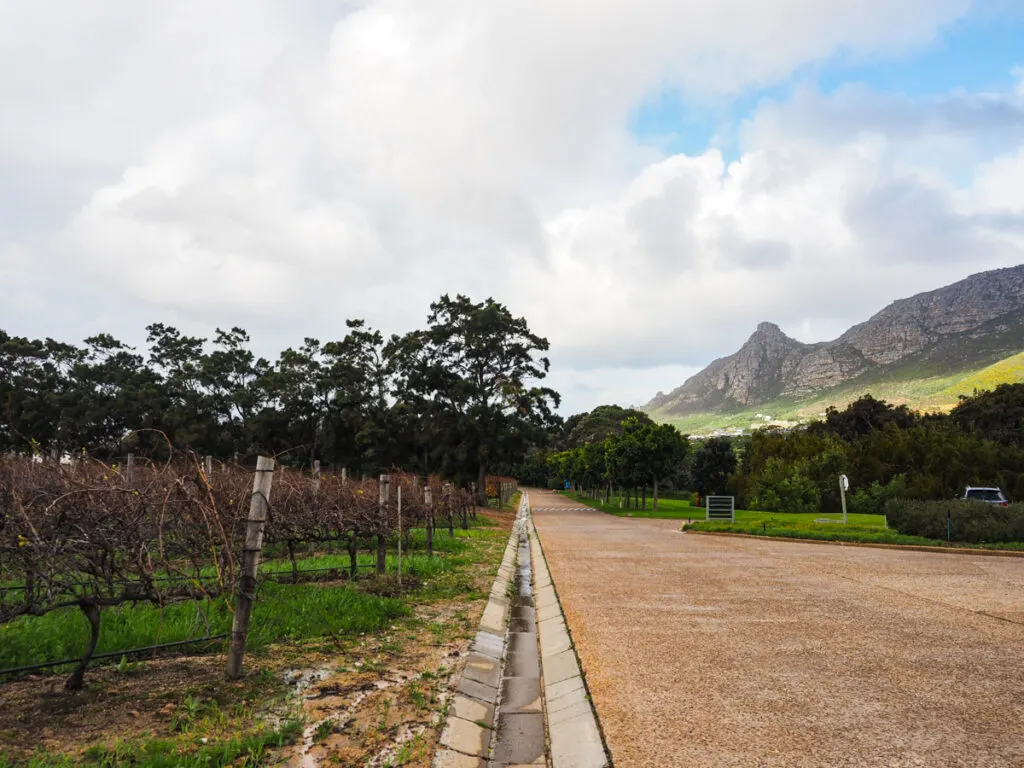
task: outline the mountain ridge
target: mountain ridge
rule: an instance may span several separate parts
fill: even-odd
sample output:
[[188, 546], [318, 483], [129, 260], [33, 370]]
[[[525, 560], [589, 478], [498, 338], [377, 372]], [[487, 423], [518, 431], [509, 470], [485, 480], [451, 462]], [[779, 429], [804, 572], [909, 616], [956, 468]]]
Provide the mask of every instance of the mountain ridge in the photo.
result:
[[938, 376], [957, 371], [976, 370], [1024, 349], [1024, 265], [976, 273], [950, 285], [894, 301], [862, 323], [856, 324], [834, 340], [807, 344], [791, 338], [772, 322], [762, 322], [736, 353], [716, 360], [667, 394], [660, 392], [641, 410], [668, 419], [706, 412], [733, 412], [782, 399], [791, 400], [811, 399], [859, 380], [899, 377], [904, 370], [916, 366]]

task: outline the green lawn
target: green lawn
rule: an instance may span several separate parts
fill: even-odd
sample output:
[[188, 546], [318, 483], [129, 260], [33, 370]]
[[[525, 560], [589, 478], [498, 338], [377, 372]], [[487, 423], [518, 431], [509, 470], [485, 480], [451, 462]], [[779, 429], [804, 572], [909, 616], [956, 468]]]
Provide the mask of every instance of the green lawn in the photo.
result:
[[[597, 499], [589, 499], [575, 493], [564, 493], [567, 497], [607, 513], [622, 517], [631, 517], [665, 519], [694, 520], [704, 521], [706, 517], [704, 507], [695, 507], [687, 500], [660, 498], [658, 504], [659, 508], [656, 513], [652, 508], [652, 499], [648, 497], [646, 510], [619, 509], [617, 497], [613, 497], [610, 504], [606, 505]], [[842, 525], [842, 515], [775, 513], [747, 510], [735, 510], [736, 525], [758, 525], [771, 521], [783, 520], [792, 523], [827, 526]], [[883, 515], [849, 514], [847, 528], [885, 529], [885, 520]], [[834, 520], [834, 523], [815, 523], [820, 519]]]
[[705, 521], [705, 509], [692, 506], [689, 501], [670, 499], [659, 499], [659, 511], [653, 512], [649, 498], [647, 510], [634, 510], [620, 509], [616, 498], [607, 506], [599, 500], [586, 498], [574, 493], [563, 493], [569, 498], [615, 516], [626, 517], [690, 520], [695, 522], [684, 525], [684, 530], [737, 533], [775, 537], [827, 541], [837, 541], [981, 549], [1024, 550], [1024, 543], [983, 544], [976, 545], [904, 535], [887, 528], [884, 515], [850, 514], [844, 526], [841, 514], [788, 513], [735, 510], [735, 524], [727, 521]]

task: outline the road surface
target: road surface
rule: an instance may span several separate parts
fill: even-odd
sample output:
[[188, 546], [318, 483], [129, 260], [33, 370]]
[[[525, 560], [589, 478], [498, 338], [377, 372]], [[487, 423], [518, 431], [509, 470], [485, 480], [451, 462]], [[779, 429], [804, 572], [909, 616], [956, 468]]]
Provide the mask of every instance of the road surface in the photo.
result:
[[1024, 766], [1024, 559], [958, 555], [680, 534], [678, 521], [623, 519], [597, 512], [550, 492], [530, 492], [536, 525], [616, 768], [676, 766], [852, 767], [883, 766]]

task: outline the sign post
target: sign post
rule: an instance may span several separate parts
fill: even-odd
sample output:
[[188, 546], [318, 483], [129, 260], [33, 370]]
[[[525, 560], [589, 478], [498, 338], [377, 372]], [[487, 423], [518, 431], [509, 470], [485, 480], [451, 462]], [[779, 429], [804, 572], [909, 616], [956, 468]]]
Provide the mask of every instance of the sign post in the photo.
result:
[[843, 515], [843, 524], [847, 525], [847, 507], [845, 494], [849, 489], [849, 482], [848, 478], [845, 474], [841, 474], [839, 480], [841, 498]]

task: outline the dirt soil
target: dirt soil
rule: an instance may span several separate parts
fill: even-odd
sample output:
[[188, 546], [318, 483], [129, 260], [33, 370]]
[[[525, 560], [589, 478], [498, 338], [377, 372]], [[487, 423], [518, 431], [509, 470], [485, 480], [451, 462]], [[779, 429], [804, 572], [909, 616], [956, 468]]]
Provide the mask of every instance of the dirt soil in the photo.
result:
[[1024, 560], [685, 535], [676, 521], [618, 518], [595, 511], [567, 511], [581, 505], [545, 491], [530, 493], [536, 525], [616, 768], [659, 766], [857, 767], [954, 766], [989, 768], [1024, 765]]
[[340, 648], [324, 640], [277, 647], [247, 660], [248, 676], [239, 683], [223, 679], [224, 655], [170, 658], [131, 664], [119, 670], [111, 665], [90, 670], [85, 690], [77, 692], [64, 691], [62, 675], [35, 676], [0, 684], [0, 756], [18, 760], [40, 750], [50, 754], [80, 755], [89, 747], [113, 745], [120, 740], [178, 739], [182, 750], [276, 726], [298, 716], [305, 722], [302, 739], [271, 757], [273, 763], [300, 766], [404, 766], [427, 768], [434, 752], [448, 698], [478, 625], [515, 513], [478, 510], [498, 526], [488, 562], [472, 566], [472, 577], [483, 598], [435, 601], [414, 606], [414, 617], [398, 621], [385, 632], [344, 640]]

